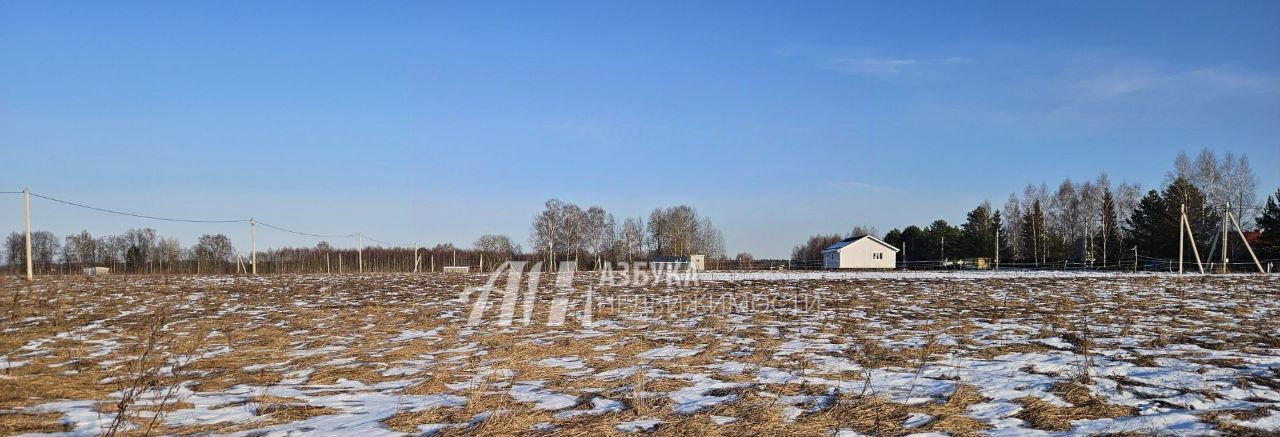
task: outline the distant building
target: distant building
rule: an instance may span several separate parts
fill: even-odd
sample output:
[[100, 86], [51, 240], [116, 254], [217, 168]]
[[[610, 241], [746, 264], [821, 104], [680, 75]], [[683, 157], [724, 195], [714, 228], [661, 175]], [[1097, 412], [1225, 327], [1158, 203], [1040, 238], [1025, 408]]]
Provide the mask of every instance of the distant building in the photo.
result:
[[900, 250], [870, 235], [864, 235], [845, 239], [828, 247], [822, 251], [823, 257], [823, 267], [829, 269], [896, 269], [896, 253]]
[[660, 269], [671, 270], [683, 270], [690, 269], [694, 271], [705, 271], [705, 255], [690, 255], [688, 256], [654, 256], [650, 262], [650, 268], [654, 270]]
[[1247, 231], [1243, 232], [1243, 236], [1250, 246], [1257, 246], [1262, 234], [1261, 230], [1257, 230], [1253, 231]]
[[110, 269], [106, 267], [89, 267], [83, 269], [83, 274], [90, 276], [105, 275], [109, 275]]

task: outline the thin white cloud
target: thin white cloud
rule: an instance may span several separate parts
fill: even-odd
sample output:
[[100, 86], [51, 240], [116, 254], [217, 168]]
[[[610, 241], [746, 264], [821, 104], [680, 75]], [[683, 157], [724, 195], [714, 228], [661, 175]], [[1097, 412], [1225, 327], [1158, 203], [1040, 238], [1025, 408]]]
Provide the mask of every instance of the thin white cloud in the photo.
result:
[[857, 75], [885, 78], [895, 77], [905, 73], [918, 64], [918, 60], [912, 59], [880, 58], [836, 58], [827, 61], [827, 67], [837, 71]]
[[1109, 72], [1096, 77], [1079, 81], [1076, 86], [1080, 97], [1105, 99], [1121, 97], [1153, 88], [1169, 82], [1170, 77], [1162, 73], [1150, 71], [1135, 71], [1131, 70]]
[[850, 189], [857, 191], [863, 191], [877, 193], [884, 193], [901, 192], [899, 188], [858, 181], [835, 181], [830, 183], [837, 188]]
[[1280, 80], [1273, 76], [1269, 76], [1259, 73], [1236, 68], [1218, 66], [1198, 69], [1185, 74], [1189, 78], [1200, 81], [1215, 88], [1226, 91], [1273, 93], [1280, 93]]
[[1238, 68], [1217, 66], [1179, 72], [1162, 69], [1125, 69], [1109, 71], [1086, 79], [1077, 80], [1074, 84], [1075, 98], [1083, 100], [1104, 100], [1122, 98], [1148, 91], [1193, 90], [1194, 92], [1215, 94], [1228, 93], [1280, 93], [1280, 79], [1265, 74]]

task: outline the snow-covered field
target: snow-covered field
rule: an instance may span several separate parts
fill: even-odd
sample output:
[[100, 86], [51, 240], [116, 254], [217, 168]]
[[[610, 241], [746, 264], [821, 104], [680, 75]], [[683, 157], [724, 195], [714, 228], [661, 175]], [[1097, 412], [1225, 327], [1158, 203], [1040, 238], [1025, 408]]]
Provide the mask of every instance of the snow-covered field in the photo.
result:
[[[1277, 276], [1199, 276], [1020, 273], [752, 273], [706, 273], [697, 284], [598, 288], [592, 296], [589, 327], [583, 324], [582, 300], [571, 300], [566, 324], [551, 327], [545, 322], [556, 293], [506, 298], [502, 286], [493, 291], [477, 325], [467, 326], [478, 294], [459, 298], [465, 287], [482, 285], [486, 277], [433, 275], [40, 278], [34, 286], [4, 278], [0, 348], [0, 434], [57, 433], [96, 435], [113, 428], [139, 434], [339, 435], [593, 433], [818, 435], [1170, 433], [1184, 435], [1280, 432], [1280, 321], [1280, 287]], [[596, 275], [578, 274], [579, 289], [598, 284]], [[542, 286], [553, 291], [553, 275], [542, 276]], [[499, 322], [503, 310], [514, 316], [512, 323]]]

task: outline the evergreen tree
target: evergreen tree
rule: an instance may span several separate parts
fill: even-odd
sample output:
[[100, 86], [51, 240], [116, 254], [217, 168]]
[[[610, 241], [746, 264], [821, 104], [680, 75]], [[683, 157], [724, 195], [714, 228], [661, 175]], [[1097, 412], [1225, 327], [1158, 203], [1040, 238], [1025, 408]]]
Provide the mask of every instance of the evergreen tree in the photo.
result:
[[910, 225], [902, 231], [900, 246], [898, 246], [903, 256], [904, 262], [924, 260], [928, 259], [925, 251], [921, 250], [921, 242], [925, 236], [923, 230], [915, 225]]
[[1022, 217], [1022, 234], [1018, 236], [1021, 246], [1031, 262], [1035, 263], [1037, 266], [1044, 261], [1045, 247], [1045, 228], [1046, 222], [1044, 212], [1038, 199], [1033, 201], [1031, 206]]
[[1206, 248], [1213, 238], [1219, 221], [1219, 214], [1210, 208], [1201, 192], [1185, 178], [1178, 177], [1166, 187], [1162, 194], [1152, 190], [1141, 201], [1126, 225], [1130, 238], [1129, 246], [1137, 245], [1141, 254], [1157, 258], [1176, 259], [1178, 255], [1179, 243], [1178, 239], [1182, 208], [1185, 204], [1188, 222], [1192, 231], [1191, 236], [1199, 247]]
[[1172, 232], [1177, 232], [1178, 221], [1176, 217], [1167, 217], [1165, 202], [1157, 190], [1150, 190], [1139, 202], [1138, 206], [1126, 221], [1126, 233], [1130, 236], [1125, 246], [1130, 247], [1137, 246], [1139, 253], [1149, 256], [1162, 256], [1172, 249], [1176, 249], [1176, 242], [1166, 237]]
[[1280, 188], [1276, 192], [1273, 196], [1268, 196], [1265, 206], [1260, 216], [1256, 218], [1256, 223], [1262, 233], [1256, 249], [1260, 252], [1262, 257], [1271, 258], [1280, 257]]
[[896, 258], [900, 264], [903, 260], [903, 252], [901, 251], [902, 245], [902, 231], [896, 228], [895, 228], [885, 234], [883, 241], [891, 245], [900, 249], [897, 253]]
[[967, 219], [961, 229], [961, 238], [958, 257], [972, 258], [981, 257], [992, 257], [994, 253], [994, 233], [992, 225], [991, 207], [985, 202], [967, 214]]
[[[1012, 240], [1009, 236], [1005, 235], [1003, 219], [1001, 211], [997, 210], [992, 214], [992, 228], [991, 230], [994, 241], [994, 245], [998, 247], [998, 251], [1000, 259], [1010, 259], [1014, 258], [1014, 251], [1012, 248]], [[998, 237], [996, 234], [998, 231]]]
[[959, 252], [959, 248], [961, 244], [961, 231], [957, 228], [948, 224], [945, 220], [939, 219], [930, 224], [924, 231], [924, 235], [919, 244], [922, 259], [927, 260], [953, 259], [963, 257]]
[[[1165, 207], [1168, 216], [1173, 218], [1175, 232], [1169, 234], [1165, 237], [1173, 240], [1172, 245], [1174, 249], [1166, 256], [1174, 259], [1177, 255], [1177, 235], [1176, 230], [1181, 208], [1185, 204], [1188, 221], [1197, 245], [1203, 250], [1207, 249], [1219, 234], [1222, 215], [1208, 203], [1205, 194], [1187, 179], [1177, 178], [1165, 190], [1163, 196], [1166, 201]], [[1204, 251], [1201, 255], [1207, 255], [1208, 251]]]

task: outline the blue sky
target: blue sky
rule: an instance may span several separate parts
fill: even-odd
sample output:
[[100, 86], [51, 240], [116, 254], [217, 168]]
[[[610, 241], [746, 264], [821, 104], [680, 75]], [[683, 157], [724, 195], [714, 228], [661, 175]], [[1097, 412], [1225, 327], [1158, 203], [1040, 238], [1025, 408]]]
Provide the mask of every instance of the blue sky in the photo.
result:
[[[1246, 153], [1260, 177], [1262, 197], [1280, 185], [1280, 2], [696, 2], [457, 2], [0, 2], [0, 190], [20, 189], [145, 214], [208, 219], [250, 217], [315, 233], [364, 232], [383, 241], [468, 244], [483, 233], [506, 233], [526, 244], [530, 219], [548, 197], [602, 206], [619, 216], [642, 215], [657, 205], [691, 204], [722, 227], [730, 252], [749, 251], [760, 257], [781, 257], [812, 233], [847, 232], [857, 223], [889, 228], [944, 218], [956, 222], [983, 198], [998, 203], [1030, 182], [1089, 179], [1104, 171], [1114, 180], [1158, 185], [1179, 150]], [[190, 244], [199, 233], [223, 232], [247, 247], [248, 228], [240, 225], [183, 225], [118, 218], [35, 200], [35, 227], [63, 234], [84, 228], [99, 234], [148, 225]], [[314, 244], [314, 239], [262, 231], [258, 246]], [[0, 224], [21, 227], [21, 200], [12, 196], [0, 206]]]

